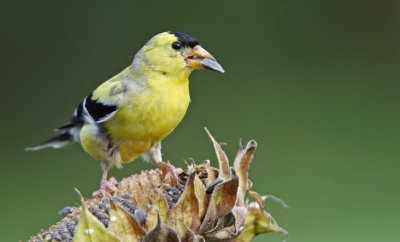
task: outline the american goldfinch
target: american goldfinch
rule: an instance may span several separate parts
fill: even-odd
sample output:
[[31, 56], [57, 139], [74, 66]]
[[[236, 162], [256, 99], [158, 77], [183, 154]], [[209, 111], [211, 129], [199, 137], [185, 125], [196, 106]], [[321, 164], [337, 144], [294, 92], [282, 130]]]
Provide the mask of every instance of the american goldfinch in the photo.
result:
[[142, 155], [156, 164], [161, 166], [165, 175], [172, 175], [173, 180], [178, 181], [177, 170], [170, 164], [162, 161], [161, 150], [161, 141], [174, 130], [184, 117], [190, 102], [189, 87], [189, 77], [193, 69], [207, 69], [222, 73], [223, 69], [212, 55], [200, 46], [198, 41], [189, 35], [177, 32], [163, 32], [150, 39], [135, 56], [132, 64], [115, 76], [103, 83], [85, 98], [74, 111], [72, 119], [66, 124], [56, 129], [63, 132], [59, 135], [40, 144], [26, 148], [30, 150], [36, 150], [48, 147], [59, 148], [73, 142], [80, 142], [85, 151], [95, 158], [101, 161], [103, 172], [100, 188], [93, 196], [105, 196], [106, 192], [112, 192], [116, 189], [113, 184], [117, 181], [113, 178], [107, 179], [107, 173], [113, 165], [120, 167], [124, 163], [130, 162]]

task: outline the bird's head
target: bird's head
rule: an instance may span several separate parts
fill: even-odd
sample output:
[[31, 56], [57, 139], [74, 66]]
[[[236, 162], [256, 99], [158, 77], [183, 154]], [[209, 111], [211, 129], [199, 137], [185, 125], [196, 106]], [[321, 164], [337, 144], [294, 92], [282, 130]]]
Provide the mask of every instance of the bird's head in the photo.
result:
[[202, 48], [197, 40], [189, 35], [177, 32], [164, 32], [155, 36], [147, 42], [135, 57], [133, 64], [134, 68], [140, 68], [137, 70], [142, 72], [147, 70], [160, 72], [164, 74], [172, 74], [174, 75], [185, 74], [189, 75], [193, 69], [207, 69], [222, 73], [225, 71], [216, 60], [209, 52]]

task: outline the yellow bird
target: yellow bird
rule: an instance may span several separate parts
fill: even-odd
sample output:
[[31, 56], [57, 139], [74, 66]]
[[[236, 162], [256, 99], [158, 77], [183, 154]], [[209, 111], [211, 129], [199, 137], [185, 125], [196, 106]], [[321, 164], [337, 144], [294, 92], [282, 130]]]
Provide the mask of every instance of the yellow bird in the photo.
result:
[[58, 148], [75, 141], [81, 143], [85, 151], [102, 162], [103, 175], [101, 181], [100, 189], [92, 194], [95, 196], [105, 196], [106, 192], [114, 192], [115, 178], [107, 179], [107, 173], [113, 165], [120, 167], [124, 163], [131, 162], [141, 155], [162, 167], [163, 172], [166, 176], [171, 175], [174, 180], [178, 180], [176, 167], [162, 161], [161, 150], [161, 141], [174, 130], [184, 117], [190, 102], [189, 87], [189, 77], [193, 69], [207, 69], [222, 73], [225, 72], [213, 56], [199, 45], [198, 41], [189, 35], [177, 32], [163, 32], [150, 39], [135, 56], [132, 64], [115, 76], [103, 83], [85, 98], [75, 110], [71, 121], [57, 129], [64, 131], [60, 135], [35, 146], [28, 147], [27, 150], [36, 150], [47, 147]]

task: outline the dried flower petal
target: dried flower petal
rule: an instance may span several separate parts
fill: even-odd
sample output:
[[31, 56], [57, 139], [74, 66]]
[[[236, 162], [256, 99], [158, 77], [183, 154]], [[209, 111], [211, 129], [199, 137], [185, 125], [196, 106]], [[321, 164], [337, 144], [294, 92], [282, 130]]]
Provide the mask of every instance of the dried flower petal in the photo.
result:
[[171, 228], [167, 226], [163, 223], [157, 210], [153, 207], [149, 209], [153, 214], [154, 212], [157, 214], [156, 219], [157, 217], [157, 222], [153, 229], [149, 232], [146, 235], [143, 239], [143, 242], [149, 242], [158, 241], [162, 242], [177, 241], [181, 241], [177, 233]]
[[80, 192], [76, 188], [76, 190], [80, 196], [81, 201], [82, 205], [82, 210], [78, 225], [75, 234], [74, 238], [74, 242], [88, 242], [92, 241], [95, 242], [102, 241], [106, 242], [107, 241], [114, 242], [120, 241], [119, 239], [109, 232], [106, 229], [100, 221], [91, 213], [90, 213], [86, 207], [85, 202]]
[[207, 200], [206, 189], [203, 183], [197, 175], [195, 175], [194, 185], [195, 187], [195, 193], [198, 200], [199, 206], [199, 217], [201, 221], [203, 219], [206, 212], [207, 206]]
[[272, 232], [276, 232], [281, 233], [287, 236], [288, 232], [278, 226], [276, 222], [270, 214], [264, 211], [257, 209], [253, 208], [249, 208], [246, 220], [244, 229], [236, 241], [241, 242], [246, 242], [250, 241], [259, 234], [263, 233]]
[[222, 149], [220, 145], [214, 138], [208, 130], [206, 127], [205, 130], [211, 139], [215, 149], [219, 164], [219, 177], [223, 178], [224, 180], [228, 180], [230, 179], [229, 168], [229, 162], [227, 157], [225, 153]]
[[254, 140], [250, 140], [244, 149], [240, 149], [235, 159], [234, 164], [234, 168], [237, 173], [239, 177], [239, 184], [238, 197], [236, 205], [239, 206], [244, 206], [244, 200], [245, 194], [248, 189], [248, 170], [253, 157], [253, 154], [256, 148], [257, 148], [257, 144]]
[[189, 227], [191, 230], [196, 231], [200, 225], [199, 210], [199, 203], [195, 191], [195, 184], [194, 184], [196, 173], [191, 173], [186, 183], [185, 189], [177, 204], [170, 210], [166, 224], [175, 230], [182, 239], [186, 238], [190, 235], [185, 226]]
[[158, 217], [159, 217], [159, 213], [156, 208], [150, 206], [147, 212], [147, 215], [145, 227], [146, 231], [150, 231], [154, 229], [156, 227], [159, 220]]
[[187, 230], [188, 230], [191, 235], [190, 239], [189, 240], [189, 241], [194, 242], [205, 242], [205, 240], [203, 236], [199, 235], [198, 235], [185, 225], [184, 225]]
[[114, 234], [122, 241], [133, 242], [140, 241], [145, 234], [146, 233], [142, 227], [138, 223], [135, 219], [133, 219], [129, 213], [114, 201], [110, 201], [110, 220], [108, 230]]
[[255, 202], [259, 205], [256, 207], [248, 207], [248, 212], [245, 223], [245, 227], [239, 237], [237, 241], [242, 242], [250, 241], [256, 236], [261, 233], [274, 232], [282, 233], [287, 237], [288, 233], [278, 225], [272, 216], [268, 213], [264, 211], [264, 201], [262, 197], [258, 193], [254, 192], [249, 192], [249, 195], [254, 198]]
[[153, 207], [154, 207], [158, 210], [162, 221], [166, 221], [167, 219], [169, 208], [167, 201], [164, 196], [160, 190], [157, 190], [157, 195], [156, 193], [155, 198], [152, 202]]
[[205, 160], [204, 162], [204, 166], [207, 172], [207, 180], [206, 185], [208, 186], [213, 182], [216, 180], [215, 174], [211, 166], [210, 167], [210, 162], [209, 160]]
[[239, 234], [243, 231], [247, 215], [247, 213], [248, 209], [245, 207], [234, 206], [233, 210], [232, 208], [232, 213], [234, 214], [235, 218], [235, 223], [234, 228], [235, 226], [235, 231]]
[[236, 196], [239, 183], [239, 179], [236, 175], [232, 169], [232, 179], [229, 180], [217, 185], [212, 194], [207, 211], [207, 212], [203, 221], [200, 228], [200, 233], [204, 232], [212, 228], [212, 226], [217, 219], [226, 216], [233, 208], [236, 201], [237, 196]]

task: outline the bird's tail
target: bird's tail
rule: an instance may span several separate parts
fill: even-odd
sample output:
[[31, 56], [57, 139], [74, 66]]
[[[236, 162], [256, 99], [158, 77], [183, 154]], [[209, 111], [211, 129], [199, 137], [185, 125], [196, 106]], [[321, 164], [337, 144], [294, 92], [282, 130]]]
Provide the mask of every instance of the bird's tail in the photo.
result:
[[26, 149], [24, 150], [30, 151], [37, 150], [50, 147], [53, 148], [60, 148], [74, 141], [75, 141], [74, 135], [71, 132], [71, 130], [68, 130], [55, 137], [48, 140], [39, 144], [24, 148]]

